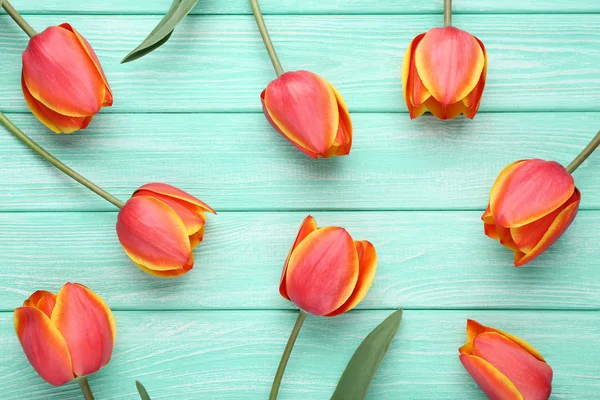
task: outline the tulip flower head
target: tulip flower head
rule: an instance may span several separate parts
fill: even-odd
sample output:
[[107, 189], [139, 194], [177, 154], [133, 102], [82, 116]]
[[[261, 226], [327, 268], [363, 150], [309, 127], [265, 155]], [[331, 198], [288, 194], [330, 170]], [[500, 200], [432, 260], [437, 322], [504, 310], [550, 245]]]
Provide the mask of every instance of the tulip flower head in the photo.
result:
[[482, 217], [485, 234], [513, 251], [515, 266], [522, 266], [537, 257], [548, 248], [564, 233], [576, 216], [581, 198], [579, 190], [575, 187], [573, 178], [562, 165], [556, 162], [536, 159], [518, 161], [507, 166], [500, 174], [492, 188], [488, 207]]
[[74, 379], [95, 373], [107, 364], [110, 360], [116, 336], [116, 325], [112, 312], [102, 299], [85, 286], [75, 283], [66, 283], [57, 294], [42, 290], [34, 292], [14, 313], [14, 324], [17, 336], [29, 361], [38, 374], [49, 383], [56, 386], [62, 385]]
[[528, 343], [517, 337], [496, 329], [484, 326], [473, 320], [467, 320], [467, 343], [459, 349], [461, 363], [487, 396], [493, 400], [506, 400], [510, 399], [531, 400], [545, 400], [549, 398], [552, 389], [551, 385], [553, 374], [552, 368], [548, 365], [540, 353]]
[[350, 310], [360, 303], [369, 290], [375, 277], [377, 258], [374, 246], [369, 241], [354, 241], [347, 231], [340, 227], [330, 227], [318, 228], [315, 219], [309, 215], [303, 222], [292, 248], [285, 263], [280, 284], [280, 294], [303, 310], [318, 316], [334, 316]]
[[308, 71], [296, 71], [285, 73], [273, 80], [261, 94], [261, 99], [265, 116], [272, 126], [276, 130], [302, 152], [312, 158], [341, 156], [349, 154], [352, 143], [352, 125], [349, 113], [341, 94], [328, 82], [318, 75]]
[[70, 24], [64, 23], [58, 26], [52, 26], [32, 37], [22, 56], [23, 66], [21, 83], [26, 102], [30, 110], [43, 124], [56, 133], [69, 133], [86, 128], [94, 116], [104, 106], [111, 106], [113, 102], [112, 93], [97, 56], [87, 41]]
[[174, 277], [187, 273], [194, 266], [194, 259], [192, 251], [203, 239], [206, 217], [205, 212], [216, 213], [213, 209], [204, 202], [177, 188], [163, 183], [151, 183], [138, 188], [119, 212], [116, 228], [119, 239], [126, 253], [137, 266], [145, 272], [160, 277]]
[[405, 53], [402, 70], [402, 80], [404, 96], [411, 118], [417, 118], [428, 110], [437, 117], [441, 119], [453, 119], [462, 113], [468, 118], [473, 119], [479, 107], [486, 79], [487, 63], [487, 55], [484, 45], [479, 39], [465, 31], [451, 26], [439, 28], [434, 28], [415, 37]]

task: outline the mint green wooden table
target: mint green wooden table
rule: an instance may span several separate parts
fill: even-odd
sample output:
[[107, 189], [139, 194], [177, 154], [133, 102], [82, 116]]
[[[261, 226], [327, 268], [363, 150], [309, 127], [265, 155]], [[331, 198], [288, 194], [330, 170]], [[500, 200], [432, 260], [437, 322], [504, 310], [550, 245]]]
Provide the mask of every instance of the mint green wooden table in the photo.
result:
[[188, 190], [216, 208], [220, 215], [209, 217], [205, 240], [196, 253], [196, 268], [184, 278], [163, 281], [140, 272], [126, 257], [116, 239], [114, 208], [47, 165], [6, 132], [0, 134], [0, 399], [79, 399], [76, 383], [56, 389], [41, 380], [26, 361], [12, 328], [12, 311], [35, 289], [57, 290], [66, 281], [82, 282], [100, 294], [115, 312], [119, 334], [111, 363], [89, 380], [98, 399], [136, 399], [135, 378], [143, 382], [154, 399], [265, 399], [295, 316], [294, 307], [279, 296], [277, 288], [283, 262], [304, 215], [312, 213], [321, 225], [344, 225], [356, 238], [372, 240], [379, 252], [379, 270], [372, 290], [357, 310], [333, 319], [309, 317], [296, 345], [282, 385], [280, 399], [327, 399], [357, 344], [394, 308], [406, 309], [399, 333], [371, 386], [368, 399], [465, 400], [485, 398], [459, 363], [457, 348], [463, 344], [466, 317], [521, 335], [539, 349], [555, 370], [553, 398], [582, 400], [600, 397], [600, 154], [593, 155], [575, 174], [583, 196], [581, 213], [565, 236], [535, 262], [521, 269], [512, 268], [510, 252], [484, 236], [480, 219], [492, 182], [505, 164], [520, 158], [540, 157], [568, 163], [600, 127], [600, 3], [596, 0], [455, 0], [454, 24], [480, 37], [489, 53], [488, 85], [476, 120], [439, 121], [429, 116], [410, 122], [401, 95], [400, 68], [404, 51], [413, 36], [441, 23], [442, 0], [262, 0], [263, 12], [285, 69], [309, 69], [329, 79], [345, 96], [355, 124], [355, 141], [350, 157], [314, 161], [299, 153], [272, 130], [262, 115], [258, 93], [275, 76], [245, 0], [202, 0], [163, 48], [134, 63], [119, 66], [119, 61], [146, 36], [169, 6], [169, 0], [125, 1], [13, 0], [36, 29], [68, 21], [87, 37], [98, 53], [114, 92], [115, 106], [104, 110], [84, 133], [55, 137], [28, 113], [20, 89], [20, 55], [28, 39], [6, 15], [0, 15], [0, 109], [61, 160], [125, 200], [137, 186], [152, 181], [164, 181]]

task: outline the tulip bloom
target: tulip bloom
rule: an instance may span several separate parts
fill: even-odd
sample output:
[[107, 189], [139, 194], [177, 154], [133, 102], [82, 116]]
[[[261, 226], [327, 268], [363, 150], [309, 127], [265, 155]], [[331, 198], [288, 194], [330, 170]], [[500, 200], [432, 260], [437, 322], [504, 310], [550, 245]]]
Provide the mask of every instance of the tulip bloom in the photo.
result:
[[328, 82], [318, 75], [308, 71], [295, 71], [285, 73], [273, 80], [261, 94], [261, 99], [265, 116], [272, 126], [276, 130], [302, 152], [312, 158], [324, 157], [341, 156], [349, 154], [352, 143], [352, 125], [349, 113], [341, 94]]
[[467, 320], [467, 343], [459, 349], [461, 363], [488, 397], [493, 400], [546, 400], [550, 397], [553, 371], [538, 351], [525, 341], [517, 337], [496, 329], [484, 326], [473, 320]]
[[518, 161], [507, 166], [500, 174], [492, 188], [488, 207], [482, 217], [485, 234], [510, 249], [514, 251], [515, 266], [524, 265], [538, 256], [552, 245], [566, 230], [576, 216], [581, 198], [579, 190], [575, 187], [573, 178], [563, 166], [553, 161], [546, 161], [538, 159]]
[[365, 296], [371, 287], [376, 272], [377, 258], [374, 246], [369, 241], [354, 241], [345, 229], [338, 227], [318, 228], [315, 219], [309, 215], [303, 222], [292, 248], [285, 263], [280, 284], [280, 294], [303, 310], [318, 316], [334, 316], [353, 309]]
[[112, 93], [97, 56], [87, 41], [70, 24], [64, 23], [58, 26], [52, 26], [32, 37], [27, 48], [22, 55], [23, 66], [21, 83], [26, 102], [30, 110], [43, 124], [56, 133], [70, 133], [87, 127], [95, 114], [99, 112], [102, 106], [111, 106], [113, 102]]
[[453, 119], [462, 113], [468, 118], [473, 119], [479, 107], [486, 79], [487, 63], [487, 55], [483, 43], [477, 38], [467, 32], [451, 26], [440, 28], [434, 28], [415, 37], [409, 46], [404, 57], [402, 72], [402, 80], [404, 96], [411, 118], [417, 118], [428, 110], [437, 117], [441, 119]]
[[34, 292], [14, 313], [14, 326], [23, 349], [29, 361], [38, 374], [49, 383], [56, 386], [62, 385], [74, 379], [95, 373], [107, 364], [111, 357], [116, 335], [115, 320], [110, 309], [102, 299], [86, 287], [76, 283], [66, 283], [57, 294], [42, 290]]
[[119, 213], [116, 226], [118, 237], [126, 253], [137, 266], [145, 272], [159, 277], [173, 277], [185, 274], [192, 269], [194, 262], [192, 250], [202, 241], [204, 233], [204, 226], [206, 219], [205, 212], [216, 213], [213, 209], [205, 203], [178, 188], [162, 183], [150, 183], [139, 188], [126, 203]]

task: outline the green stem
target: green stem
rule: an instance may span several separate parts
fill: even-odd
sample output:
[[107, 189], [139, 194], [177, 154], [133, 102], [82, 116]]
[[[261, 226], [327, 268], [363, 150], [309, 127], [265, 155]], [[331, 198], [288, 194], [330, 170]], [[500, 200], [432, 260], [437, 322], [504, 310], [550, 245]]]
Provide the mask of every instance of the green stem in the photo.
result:
[[307, 313], [300, 309], [296, 322], [288, 340], [275, 376], [269, 398], [269, 400], [275, 400], [277, 397], [282, 378], [288, 361], [292, 350], [300, 330], [305, 319], [307, 315]]
[[572, 174], [576, 170], [594, 151], [600, 144], [600, 130], [595, 136], [582, 151], [566, 168], [567, 171]]
[[278, 77], [284, 73], [283, 69], [277, 55], [267, 29], [257, 0], [250, 0], [251, 5], [253, 13], [255, 19], [260, 33], [268, 54]]
[[7, 13], [28, 36], [32, 37], [38, 33], [27, 23], [27, 22], [14, 8], [7, 0], [0, 0], [2, 7]]
[[450, 26], [452, 26], [452, 0], [444, 0], [444, 25], [445, 27]]
[[85, 400], [94, 400], [94, 397], [88, 382], [87, 377], [84, 376], [82, 377], [77, 378], [78, 383], [82, 392], [83, 396]]
[[0, 113], [0, 122], [9, 131], [31, 149], [61, 171], [76, 181], [89, 189], [114, 205], [119, 208], [123, 207], [125, 203], [104, 190], [75, 171], [64, 164], [52, 155], [30, 138], [7, 118], [1, 111]]

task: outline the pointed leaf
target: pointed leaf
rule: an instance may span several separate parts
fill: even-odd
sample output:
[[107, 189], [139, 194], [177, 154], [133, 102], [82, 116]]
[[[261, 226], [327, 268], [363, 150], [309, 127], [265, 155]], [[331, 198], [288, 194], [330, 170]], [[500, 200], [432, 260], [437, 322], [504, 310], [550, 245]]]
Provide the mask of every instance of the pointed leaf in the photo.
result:
[[365, 399], [369, 385], [389, 348], [394, 337], [400, 325], [402, 314], [402, 308], [389, 316], [368, 335], [359, 346], [352, 357], [340, 379], [331, 400], [360, 400]]
[[142, 383], [136, 380], [136, 386], [141, 399], [142, 400], [151, 400], [149, 395]]
[[170, 37], [175, 28], [194, 7], [197, 4], [198, 0], [173, 0], [171, 7], [167, 13], [154, 29], [141, 44], [128, 54], [121, 62], [122, 63], [130, 62], [142, 57], [158, 48], [166, 42]]

